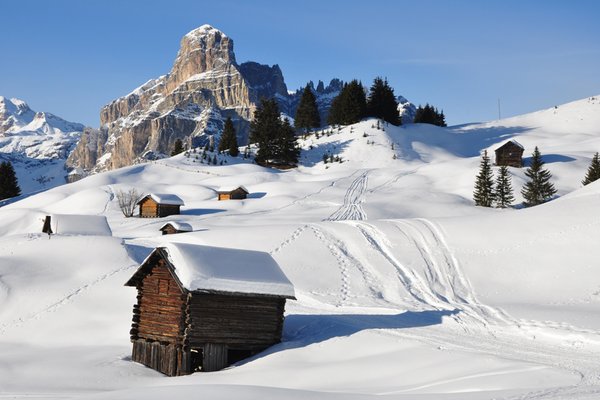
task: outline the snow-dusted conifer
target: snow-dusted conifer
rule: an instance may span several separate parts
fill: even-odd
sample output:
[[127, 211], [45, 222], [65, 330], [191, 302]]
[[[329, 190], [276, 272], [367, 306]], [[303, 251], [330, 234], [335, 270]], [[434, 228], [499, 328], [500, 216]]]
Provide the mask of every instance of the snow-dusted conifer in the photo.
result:
[[537, 146], [536, 146], [532, 155], [532, 159], [531, 164], [524, 174], [529, 178], [521, 192], [524, 198], [524, 205], [528, 207], [541, 204], [551, 199], [557, 192], [550, 180], [552, 176], [550, 172], [546, 169], [543, 169], [544, 164], [541, 155]]
[[475, 206], [491, 207], [494, 201], [493, 178], [491, 164], [486, 150], [483, 155], [480, 164], [480, 169], [476, 178], [474, 196]]
[[596, 152], [593, 158], [586, 174], [585, 178], [582, 182], [583, 185], [588, 185], [588, 184], [600, 179], [600, 157], [598, 152]]
[[514, 201], [513, 191], [511, 181], [511, 177], [507, 166], [500, 166], [499, 174], [496, 180], [495, 197], [495, 201], [496, 207], [501, 208], [506, 208], [511, 206]]

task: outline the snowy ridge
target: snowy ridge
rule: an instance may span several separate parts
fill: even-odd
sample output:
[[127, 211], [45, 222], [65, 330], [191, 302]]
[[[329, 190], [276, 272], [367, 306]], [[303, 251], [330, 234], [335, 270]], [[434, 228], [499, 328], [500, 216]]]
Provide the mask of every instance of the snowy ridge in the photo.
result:
[[[600, 248], [596, 245], [600, 223], [600, 181], [581, 188], [580, 182], [594, 152], [600, 149], [600, 104], [595, 97], [510, 119], [443, 128], [422, 124], [395, 127], [370, 119], [339, 129], [328, 128], [301, 140], [301, 166], [290, 171], [267, 170], [242, 157], [224, 157], [224, 165], [210, 166], [184, 154], [91, 176], [73, 184], [55, 188], [0, 208], [0, 351], [4, 354], [0, 368], [2, 391], [18, 397], [129, 399], [198, 394], [213, 398], [311, 399], [478, 400], [504, 399], [537, 400], [592, 400], [600, 395], [597, 363], [600, 356]], [[169, 379], [130, 361], [129, 332], [135, 293], [121, 286], [156, 247], [164, 247], [186, 285], [213, 290], [282, 290], [293, 285], [296, 301], [287, 301], [282, 343], [221, 372]], [[525, 147], [525, 160], [538, 145], [561, 197], [535, 208], [498, 209], [475, 207], [472, 201], [473, 184], [483, 149], [490, 154], [508, 140], [516, 140]], [[142, 193], [169, 193], [186, 199], [181, 214], [163, 219], [123, 218], [113, 193], [132, 188]], [[114, 237], [57, 235], [50, 240], [39, 231], [44, 214], [73, 213], [106, 216]], [[262, 260], [248, 269], [240, 267], [247, 252], [267, 257], [281, 269], [287, 283], [274, 289], [272, 277], [250, 269], [273, 263]], [[215, 188], [241, 185], [253, 188], [245, 201], [218, 202], [215, 198]], [[162, 236], [158, 229], [169, 222], [203, 227], [187, 234]], [[525, 169], [509, 168], [518, 203]], [[222, 270], [208, 253], [224, 249], [234, 255]]]
[[45, 189], [64, 184], [67, 173], [65, 169], [65, 161], [78, 142], [84, 127], [84, 125], [67, 121], [50, 113], [33, 111], [24, 101], [17, 99], [9, 99], [0, 96], [0, 160], [6, 160], [12, 162], [17, 174], [21, 188], [24, 193]]

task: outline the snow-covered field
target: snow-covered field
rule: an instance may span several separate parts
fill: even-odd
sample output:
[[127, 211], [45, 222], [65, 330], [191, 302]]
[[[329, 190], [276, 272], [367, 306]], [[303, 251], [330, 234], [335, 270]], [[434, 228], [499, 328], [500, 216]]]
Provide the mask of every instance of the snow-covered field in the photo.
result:
[[[288, 171], [267, 170], [237, 158], [222, 166], [208, 166], [184, 155], [104, 173], [34, 195], [0, 209], [0, 398], [158, 399], [195, 396], [213, 399], [566, 399], [600, 399], [600, 181], [582, 188], [580, 183], [594, 153], [600, 150], [600, 100], [586, 99], [551, 109], [500, 121], [445, 128], [422, 125], [377, 128], [374, 119], [302, 141], [302, 167]], [[224, 371], [169, 378], [130, 360], [129, 328], [136, 291], [123, 285], [151, 250], [166, 241], [192, 243], [265, 251], [272, 255], [295, 286], [297, 301], [287, 302], [283, 343]], [[561, 198], [535, 208], [499, 210], [474, 207], [471, 198], [482, 149], [491, 152], [512, 137], [525, 146], [527, 158], [538, 145]], [[123, 218], [114, 193], [132, 188], [143, 192], [174, 193], [183, 199], [182, 215], [158, 219]], [[55, 235], [50, 239], [40, 232], [44, 215], [81, 214], [106, 216], [113, 236]], [[215, 189], [244, 185], [252, 193], [247, 200], [217, 202]], [[158, 229], [168, 221], [183, 221], [195, 228], [193, 233], [162, 236]], [[517, 201], [525, 170], [510, 168]], [[340, 156], [343, 162], [322, 163], [324, 153]]]

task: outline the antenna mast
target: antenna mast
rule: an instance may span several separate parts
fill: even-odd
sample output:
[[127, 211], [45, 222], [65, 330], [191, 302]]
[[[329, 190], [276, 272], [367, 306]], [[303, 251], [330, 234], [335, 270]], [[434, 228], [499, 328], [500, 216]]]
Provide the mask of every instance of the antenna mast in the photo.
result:
[[500, 98], [498, 98], [498, 118], [500, 121], [501, 117], [501, 113]]

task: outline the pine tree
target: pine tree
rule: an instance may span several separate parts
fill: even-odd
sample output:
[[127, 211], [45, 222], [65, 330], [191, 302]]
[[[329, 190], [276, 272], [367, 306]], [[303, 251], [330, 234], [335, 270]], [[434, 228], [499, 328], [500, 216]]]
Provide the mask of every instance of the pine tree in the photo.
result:
[[491, 164], [486, 150], [483, 155], [480, 164], [480, 170], [476, 178], [474, 196], [475, 206], [491, 207], [495, 197], [493, 189], [493, 177]]
[[357, 80], [352, 80], [351, 82], [344, 85], [340, 93], [332, 102], [328, 117], [328, 123], [332, 125], [349, 125], [358, 122], [367, 115], [367, 108], [365, 91], [361, 83]]
[[273, 143], [278, 131], [281, 123], [280, 118], [280, 114], [278, 106], [274, 99], [262, 99], [259, 105], [254, 113], [254, 117], [250, 126], [250, 142], [257, 144], [259, 148], [257, 153], [255, 159], [258, 164], [266, 164], [273, 159], [274, 153]]
[[442, 127], [446, 127], [445, 116], [442, 110], [440, 113], [436, 108], [432, 106], [427, 103], [424, 107], [420, 106], [417, 109], [413, 123], [426, 123], [436, 125]]
[[320, 117], [315, 97], [311, 89], [311, 86], [307, 84], [304, 90], [295, 115], [295, 126], [299, 129], [303, 129], [307, 132], [312, 128], [319, 128], [321, 124]]
[[543, 168], [544, 164], [541, 155], [537, 146], [536, 146], [533, 153], [530, 167], [526, 170], [525, 175], [529, 178], [521, 192], [524, 198], [524, 205], [528, 207], [541, 204], [551, 199], [557, 192], [550, 180], [552, 176], [550, 172]]
[[181, 139], [177, 139], [174, 144], [174, 147], [171, 153], [171, 156], [174, 156], [181, 153], [185, 150], [183, 146]]
[[17, 196], [21, 195], [21, 191], [19, 186], [17, 177], [13, 167], [11, 163], [7, 161], [0, 163], [0, 200]]
[[598, 152], [596, 152], [593, 158], [586, 174], [585, 178], [582, 182], [583, 185], [588, 185], [588, 184], [600, 179], [600, 157]]
[[514, 201], [513, 191], [511, 181], [511, 177], [507, 166], [500, 166], [499, 174], [496, 180], [495, 199], [496, 207], [501, 208], [506, 208], [511, 206]]
[[232, 120], [229, 116], [225, 122], [224, 127], [218, 147], [218, 151], [221, 152], [228, 150], [230, 155], [236, 157], [239, 153], [238, 144], [235, 129]]
[[295, 134], [294, 129], [290, 124], [287, 118], [281, 123], [275, 143], [276, 150], [274, 156], [276, 164], [289, 165], [297, 165], [300, 150], [297, 144], [297, 140]]
[[281, 121], [278, 105], [274, 99], [265, 100], [263, 99], [254, 114], [254, 118], [250, 127], [250, 142], [258, 145], [258, 151], [255, 158], [256, 163], [260, 165], [295, 165], [298, 160], [299, 150], [296, 140], [295, 133], [288, 120]]
[[400, 118], [398, 110], [398, 105], [393, 90], [389, 85], [387, 81], [379, 77], [376, 77], [371, 87], [367, 103], [367, 112], [369, 116], [380, 118], [396, 126], [400, 125]]

